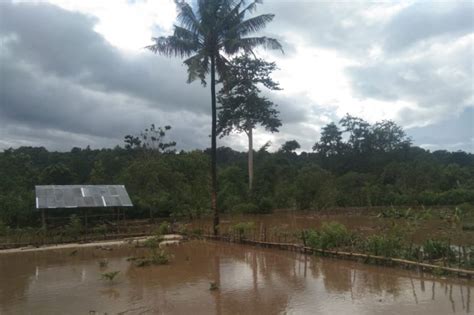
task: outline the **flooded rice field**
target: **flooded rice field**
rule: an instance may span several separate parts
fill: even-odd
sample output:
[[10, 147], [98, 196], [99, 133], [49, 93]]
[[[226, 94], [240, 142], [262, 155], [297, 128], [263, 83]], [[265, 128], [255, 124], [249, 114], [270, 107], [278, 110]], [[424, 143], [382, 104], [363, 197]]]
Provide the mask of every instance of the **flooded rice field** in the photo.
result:
[[[366, 265], [357, 262], [303, 255], [298, 253], [258, 248], [243, 245], [206, 241], [190, 241], [165, 249], [172, 257], [168, 265], [136, 267], [126, 258], [143, 255], [147, 249], [135, 248], [130, 245], [110, 248], [83, 248], [0, 254], [0, 314], [213, 314], [449, 314], [462, 314], [473, 313], [474, 281], [451, 278], [441, 278], [411, 271], [387, 267]], [[120, 271], [113, 281], [100, 279], [103, 272]], [[210, 290], [210, 283], [215, 283], [215, 290]], [[105, 258], [108, 262], [106, 266], [100, 264]]]
[[[278, 211], [271, 214], [242, 214], [222, 215], [220, 224], [223, 235], [229, 232], [234, 224], [241, 222], [255, 222], [256, 233], [261, 234], [263, 228], [266, 233], [266, 240], [277, 242], [298, 242], [298, 240], [291, 236], [292, 232], [303, 229], [320, 228], [324, 222], [337, 222], [343, 224], [349, 230], [362, 235], [367, 235], [384, 233], [391, 228], [396, 225], [404, 229], [407, 237], [417, 243], [421, 243], [428, 239], [434, 238], [448, 240], [451, 244], [469, 246], [474, 245], [474, 230], [463, 230], [460, 223], [451, 222], [448, 214], [447, 218], [440, 218], [440, 212], [433, 212], [428, 219], [386, 218], [378, 216], [378, 212], [353, 211], [349, 208], [342, 211], [317, 212], [291, 211]], [[212, 218], [204, 218], [190, 222], [191, 227], [200, 229], [208, 234], [212, 234]], [[249, 236], [253, 239], [261, 238], [261, 235]], [[468, 218], [474, 225], [473, 218]], [[416, 214], [419, 209], [412, 212]]]

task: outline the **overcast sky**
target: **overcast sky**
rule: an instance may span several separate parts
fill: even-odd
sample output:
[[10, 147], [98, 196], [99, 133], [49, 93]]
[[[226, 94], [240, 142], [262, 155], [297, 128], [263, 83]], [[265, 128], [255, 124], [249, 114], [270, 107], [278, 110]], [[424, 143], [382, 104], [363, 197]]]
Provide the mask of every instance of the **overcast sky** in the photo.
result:
[[[263, 33], [279, 39], [286, 53], [258, 51], [260, 56], [277, 63], [280, 69], [273, 74], [284, 90], [267, 94], [278, 106], [283, 125], [278, 134], [270, 134], [258, 129], [254, 141], [257, 148], [271, 139], [275, 151], [283, 141], [295, 139], [308, 151], [319, 138], [321, 127], [332, 121], [337, 121], [347, 113], [361, 117], [372, 123], [384, 119], [391, 119], [403, 126], [416, 145], [432, 150], [441, 149], [474, 151], [474, 1], [420, 1], [386, 2], [287, 0], [266, 0], [256, 13], [274, 13], [276, 17]], [[177, 142], [180, 149], [204, 148], [210, 146], [210, 90], [199, 83], [186, 84], [187, 71], [179, 59], [157, 56], [144, 49], [151, 37], [171, 34], [176, 13], [173, 0], [80, 0], [18, 1], [0, 0], [0, 149], [22, 146], [44, 146], [51, 150], [69, 150], [74, 146], [98, 148], [122, 145], [124, 135], [138, 133], [152, 123], [173, 126], [170, 137]], [[242, 134], [219, 139], [218, 145], [226, 145], [238, 150], [245, 150], [247, 140]]]

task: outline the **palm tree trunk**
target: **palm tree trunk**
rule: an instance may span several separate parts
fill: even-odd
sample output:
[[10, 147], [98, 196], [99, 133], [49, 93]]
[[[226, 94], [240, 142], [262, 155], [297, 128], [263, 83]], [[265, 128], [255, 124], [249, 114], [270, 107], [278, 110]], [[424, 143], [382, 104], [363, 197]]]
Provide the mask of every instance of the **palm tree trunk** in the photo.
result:
[[211, 175], [212, 179], [211, 204], [212, 211], [214, 212], [213, 229], [214, 235], [219, 235], [219, 213], [217, 205], [217, 187], [216, 164], [216, 103], [215, 80], [215, 56], [211, 56], [211, 90], [212, 112], [211, 149]]
[[251, 127], [248, 132], [249, 147], [248, 148], [248, 167], [249, 185], [249, 191], [251, 192], [253, 184], [253, 132]]

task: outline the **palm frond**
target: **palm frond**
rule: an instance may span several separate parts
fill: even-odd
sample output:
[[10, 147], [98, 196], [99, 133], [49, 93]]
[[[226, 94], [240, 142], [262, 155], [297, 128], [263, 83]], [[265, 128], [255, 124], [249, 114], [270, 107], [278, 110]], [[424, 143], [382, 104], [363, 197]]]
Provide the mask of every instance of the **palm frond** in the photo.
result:
[[177, 21], [182, 25], [182, 27], [187, 29], [195, 34], [202, 33], [201, 23], [194, 13], [193, 9], [188, 3], [183, 0], [175, 0], [175, 3], [178, 9]]
[[195, 41], [197, 45], [199, 42], [199, 34], [196, 34], [185, 28], [180, 26], [174, 25], [174, 33], [173, 35], [180, 39], [188, 41]]
[[169, 57], [174, 56], [179, 56], [182, 58], [190, 55], [194, 52], [199, 48], [195, 41], [191, 41], [179, 38], [175, 36], [169, 36], [165, 37], [164, 36], [160, 37], [156, 37], [152, 38], [155, 44], [144, 47], [155, 53], [158, 53]]
[[241, 36], [245, 36], [246, 35], [253, 32], [257, 32], [264, 28], [266, 24], [272, 21], [275, 15], [273, 14], [264, 14], [246, 20], [242, 22], [235, 26], [235, 28], [231, 30], [232, 34], [234, 32]]
[[247, 13], [251, 13], [255, 11], [258, 4], [262, 4], [262, 0], [256, 0], [252, 2], [238, 13], [238, 18], [242, 21]]
[[253, 49], [260, 46], [269, 49], [281, 50], [284, 53], [283, 49], [280, 43], [276, 39], [263, 36], [264, 37], [254, 37], [242, 38], [235, 42], [235, 46], [248, 52], [249, 52]]

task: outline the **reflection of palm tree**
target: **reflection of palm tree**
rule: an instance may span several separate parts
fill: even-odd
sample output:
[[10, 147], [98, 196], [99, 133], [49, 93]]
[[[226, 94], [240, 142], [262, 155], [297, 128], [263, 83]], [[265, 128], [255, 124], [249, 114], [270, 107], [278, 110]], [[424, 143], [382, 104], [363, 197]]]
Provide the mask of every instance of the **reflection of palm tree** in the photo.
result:
[[244, 6], [244, 1], [220, 0], [205, 0], [197, 2], [197, 8], [196, 13], [191, 6], [182, 0], [176, 0], [178, 11], [178, 21], [180, 25], [175, 25], [173, 36], [153, 38], [154, 43], [146, 48], [154, 52], [169, 56], [188, 57], [184, 62], [188, 69], [188, 83], [199, 78], [204, 85], [206, 76], [210, 72], [211, 80], [211, 104], [212, 110], [211, 147], [212, 203], [212, 209], [214, 213], [214, 233], [218, 234], [219, 217], [217, 201], [216, 154], [216, 94], [215, 90], [216, 80], [216, 70], [220, 77], [224, 79], [228, 62], [226, 57], [242, 51], [249, 52], [260, 46], [272, 49], [282, 49], [280, 43], [276, 39], [265, 37], [245, 37], [264, 28], [268, 22], [273, 20], [274, 14], [265, 14], [245, 19], [246, 14], [252, 12], [260, 1], [253, 1], [248, 6]]
[[325, 288], [328, 292], [341, 293], [349, 292], [351, 290], [352, 282], [352, 274], [351, 272], [352, 268], [343, 265], [339, 263], [335, 263], [331, 260], [324, 260], [323, 258], [320, 262]]

